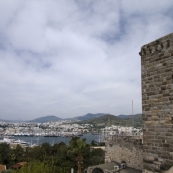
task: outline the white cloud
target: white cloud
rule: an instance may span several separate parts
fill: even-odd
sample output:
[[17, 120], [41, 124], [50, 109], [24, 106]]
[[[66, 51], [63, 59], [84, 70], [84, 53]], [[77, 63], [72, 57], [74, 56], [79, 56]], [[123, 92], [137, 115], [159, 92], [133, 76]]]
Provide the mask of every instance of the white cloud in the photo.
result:
[[111, 113], [116, 115], [121, 114], [131, 114], [131, 101], [134, 100], [134, 109], [135, 113], [141, 113], [141, 72], [139, 51], [141, 46], [160, 37], [172, 32], [172, 8], [173, 2], [168, 0], [164, 1], [134, 1], [93, 0], [85, 1], [80, 0], [68, 1], [24, 1], [18, 0], [17, 2], [9, 1], [0, 1], [0, 87], [0, 112], [1, 118], [8, 119], [29, 119], [52, 114], [61, 117], [69, 117], [80, 116], [90, 112], [96, 113], [101, 112]]

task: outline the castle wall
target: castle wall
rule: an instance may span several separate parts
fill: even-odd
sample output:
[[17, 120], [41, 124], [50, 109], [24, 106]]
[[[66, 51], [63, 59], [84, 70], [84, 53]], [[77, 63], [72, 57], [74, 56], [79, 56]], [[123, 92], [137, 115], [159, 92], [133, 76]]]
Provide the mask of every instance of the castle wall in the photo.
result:
[[112, 140], [107, 140], [106, 144], [105, 153], [105, 163], [115, 161], [119, 163], [125, 162], [127, 166], [133, 168], [137, 169], [142, 170], [143, 166], [143, 157], [142, 150], [141, 139], [134, 139], [133, 137], [129, 136], [118, 136], [111, 139]]
[[162, 170], [167, 170], [173, 163], [173, 33], [168, 35], [146, 45], [142, 46], [140, 54], [141, 55], [142, 75], [142, 93], [143, 127], [143, 142], [144, 168], [143, 172], [162, 172]]

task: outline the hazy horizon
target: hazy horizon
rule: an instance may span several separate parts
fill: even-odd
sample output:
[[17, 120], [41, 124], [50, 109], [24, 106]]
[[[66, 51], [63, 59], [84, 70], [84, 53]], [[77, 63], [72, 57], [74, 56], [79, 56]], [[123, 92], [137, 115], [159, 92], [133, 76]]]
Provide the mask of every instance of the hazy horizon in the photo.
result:
[[[4, 119], [0, 118], [0, 120], [14, 121], [28, 121], [36, 119], [50, 116], [54, 116], [60, 118], [59, 116], [55, 115], [46, 115], [44, 116], [39, 116], [32, 119], [25, 119], [27, 120], [19, 119]], [[73, 117], [61, 118], [63, 121], [63, 119], [67, 119], [76, 117], [80, 117], [84, 116], [88, 114], [92, 114], [94, 113], [86, 113], [85, 115], [75, 116]], [[120, 114], [119, 115], [115, 115], [113, 116], [126, 115], [124, 114]], [[133, 115], [141, 114], [142, 113], [137, 113]], [[133, 114], [129, 114], [126, 116], [130, 116]], [[114, 115], [110, 113], [108, 113], [111, 115]], [[94, 114], [99, 114], [100, 113], [96, 113]], [[107, 113], [102, 113], [105, 114], [109, 114]]]
[[0, 119], [17, 119], [26, 120], [48, 115], [60, 116], [60, 118], [65, 118], [85, 115], [86, 112], [105, 112], [117, 115], [123, 113], [129, 115], [132, 111], [132, 99], [134, 106], [134, 114], [142, 112], [141, 93], [141, 58], [139, 54], [141, 46], [155, 40], [172, 32], [173, 24], [173, 0], [158, 1], [140, 0], [142, 1], [133, 0], [129, 1], [125, 0], [94, 0], [83, 1], [79, 0], [63, 1], [16, 0], [17, 1], [0, 1], [0, 89]]

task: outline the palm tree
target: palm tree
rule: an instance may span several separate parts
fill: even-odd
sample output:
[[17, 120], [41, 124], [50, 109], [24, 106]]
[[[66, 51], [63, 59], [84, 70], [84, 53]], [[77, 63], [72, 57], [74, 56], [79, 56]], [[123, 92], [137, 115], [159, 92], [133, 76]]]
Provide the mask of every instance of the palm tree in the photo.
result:
[[85, 141], [79, 138], [75, 138], [77, 137], [73, 138], [72, 139], [69, 144], [70, 144], [69, 147], [71, 149], [70, 151], [74, 153], [77, 153], [77, 161], [78, 169], [77, 173], [81, 173], [81, 171], [83, 167], [82, 168], [83, 162], [83, 158], [82, 153], [85, 148], [86, 144]]

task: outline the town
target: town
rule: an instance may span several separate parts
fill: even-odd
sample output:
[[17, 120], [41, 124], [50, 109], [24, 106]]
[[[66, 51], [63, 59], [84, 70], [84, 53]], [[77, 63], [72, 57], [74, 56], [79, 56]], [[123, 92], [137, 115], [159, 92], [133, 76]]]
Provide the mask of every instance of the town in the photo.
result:
[[71, 121], [64, 120], [62, 121], [53, 122], [39, 123], [14, 123], [0, 122], [0, 135], [1, 137], [20, 136], [35, 136], [56, 137], [64, 137], [81, 136], [81, 135], [89, 133], [95, 135], [101, 134], [102, 136], [113, 135], [142, 135], [142, 128], [135, 128], [131, 126], [127, 127], [120, 126], [116, 125], [107, 126], [104, 128], [94, 128], [92, 124], [81, 124], [71, 123]]

